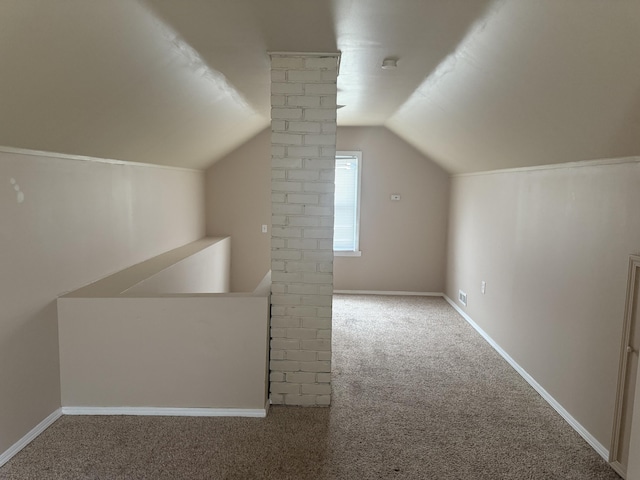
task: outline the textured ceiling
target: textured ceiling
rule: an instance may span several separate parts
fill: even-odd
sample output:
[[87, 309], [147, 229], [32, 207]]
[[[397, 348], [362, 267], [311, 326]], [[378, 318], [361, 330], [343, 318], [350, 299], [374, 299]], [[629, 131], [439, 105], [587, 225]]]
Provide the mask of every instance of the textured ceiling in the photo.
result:
[[[1, 0], [0, 5], [0, 145], [150, 163], [205, 168], [269, 125], [269, 51], [342, 51], [338, 103], [347, 105], [338, 112], [339, 125], [385, 125], [452, 173], [635, 155], [640, 155], [640, 1], [636, 0], [473, 0], [267, 0], [108, 0]], [[397, 70], [382, 70], [379, 65], [386, 56], [399, 57]]]

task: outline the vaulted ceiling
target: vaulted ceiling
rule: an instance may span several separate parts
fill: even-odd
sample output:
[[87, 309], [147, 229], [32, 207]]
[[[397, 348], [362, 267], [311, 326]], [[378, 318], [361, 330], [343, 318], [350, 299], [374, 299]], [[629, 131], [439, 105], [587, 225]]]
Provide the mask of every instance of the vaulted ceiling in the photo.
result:
[[[207, 167], [269, 125], [270, 97], [269, 51], [341, 51], [342, 57], [338, 83], [339, 125], [384, 125], [452, 173], [627, 156], [640, 155], [640, 0], [232, 0], [108, 0], [0, 0], [0, 145], [106, 158], [198, 168]], [[399, 58], [397, 70], [381, 70], [382, 59], [389, 56]]]

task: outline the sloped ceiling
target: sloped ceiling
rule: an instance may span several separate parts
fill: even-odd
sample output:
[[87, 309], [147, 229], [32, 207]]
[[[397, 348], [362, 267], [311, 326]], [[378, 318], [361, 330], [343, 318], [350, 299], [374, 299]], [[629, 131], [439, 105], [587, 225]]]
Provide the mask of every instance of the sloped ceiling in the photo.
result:
[[[385, 125], [452, 173], [635, 155], [640, 155], [640, 0], [473, 0], [313, 0], [146, 0], [1, 0], [0, 9], [0, 145], [98, 157], [204, 169], [269, 125], [269, 51], [342, 51], [338, 103], [346, 106], [338, 111], [339, 125]], [[381, 61], [388, 56], [399, 58], [397, 70], [381, 70]]]

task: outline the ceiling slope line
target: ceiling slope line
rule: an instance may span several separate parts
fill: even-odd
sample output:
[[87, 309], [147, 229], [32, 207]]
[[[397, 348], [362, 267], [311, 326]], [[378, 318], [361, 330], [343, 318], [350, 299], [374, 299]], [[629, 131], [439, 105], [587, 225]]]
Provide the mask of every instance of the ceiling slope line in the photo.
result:
[[605, 159], [586, 160], [553, 164], [540, 165], [490, 170], [486, 171], [451, 174], [450, 177], [463, 177], [487, 175], [522, 172], [549, 170], [590, 167], [602, 165], [614, 165], [634, 163], [640, 163], [640, 156], [625, 157]]
[[0, 153], [29, 156], [56, 158], [67, 160], [80, 161], [94, 163], [99, 163], [117, 165], [128, 166], [149, 167], [173, 170], [196, 172], [202, 172], [207, 168], [200, 169], [157, 164], [104, 158], [80, 155], [62, 153], [3, 146], [0, 145]]

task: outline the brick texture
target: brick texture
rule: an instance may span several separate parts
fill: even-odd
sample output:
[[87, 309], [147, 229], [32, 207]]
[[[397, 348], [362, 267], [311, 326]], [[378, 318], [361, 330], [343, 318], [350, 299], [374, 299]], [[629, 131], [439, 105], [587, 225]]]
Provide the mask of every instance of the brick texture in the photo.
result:
[[273, 404], [327, 406], [331, 403], [331, 327], [333, 276], [333, 214], [336, 136], [336, 93], [338, 54], [319, 55], [275, 54], [271, 57], [272, 155], [272, 289], [270, 363], [270, 399]]

